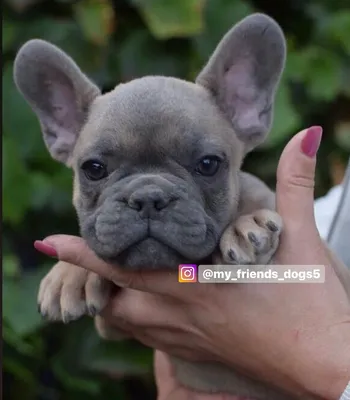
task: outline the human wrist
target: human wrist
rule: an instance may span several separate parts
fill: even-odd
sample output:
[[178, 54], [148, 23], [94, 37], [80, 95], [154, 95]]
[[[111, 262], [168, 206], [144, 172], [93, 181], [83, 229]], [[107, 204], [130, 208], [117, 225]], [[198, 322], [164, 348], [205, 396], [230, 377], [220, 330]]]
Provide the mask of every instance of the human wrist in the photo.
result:
[[[304, 344], [288, 343], [283, 340], [273, 342], [280, 349], [274, 352], [275, 356], [269, 359], [264, 357], [272, 352], [265, 352], [265, 356], [259, 361], [259, 357], [254, 357], [254, 361], [239, 365], [246, 374], [273, 385], [293, 394], [300, 396], [322, 400], [340, 400], [343, 393], [350, 379], [350, 325], [346, 323], [348, 332], [341, 331], [331, 335], [317, 335], [309, 340], [301, 340]], [[224, 357], [222, 353], [221, 362], [225, 361], [228, 366], [236, 367], [237, 355], [227, 351]], [[279, 353], [282, 357], [274, 357]]]
[[[327, 380], [321, 385], [319, 387], [319, 392], [324, 398], [328, 400], [343, 400], [342, 395], [350, 382], [350, 367], [345, 368], [338, 368], [337, 371], [333, 371], [333, 376], [327, 384]], [[349, 356], [347, 362], [350, 363]], [[350, 393], [348, 391], [348, 396]], [[350, 396], [348, 397], [350, 400]]]
[[304, 383], [304, 386], [311, 395], [316, 396], [316, 398], [328, 400], [340, 400], [342, 395], [350, 380], [350, 372], [345, 372], [345, 369], [341, 367], [337, 369], [335, 365], [331, 366], [327, 365], [320, 370], [314, 373], [312, 373], [308, 376], [310, 379]]
[[316, 398], [330, 400], [339, 400], [349, 382], [350, 378], [350, 326], [348, 326], [347, 331], [342, 337], [337, 336], [324, 341], [320, 346], [314, 346], [314, 350], [308, 351], [300, 358], [300, 362], [295, 370], [295, 378], [308, 393]]

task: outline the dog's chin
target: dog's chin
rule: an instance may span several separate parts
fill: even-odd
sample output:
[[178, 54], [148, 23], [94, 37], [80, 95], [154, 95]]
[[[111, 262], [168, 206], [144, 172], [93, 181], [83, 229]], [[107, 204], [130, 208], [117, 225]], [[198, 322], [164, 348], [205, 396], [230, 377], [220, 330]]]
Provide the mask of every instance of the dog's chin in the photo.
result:
[[154, 270], [177, 269], [179, 264], [188, 263], [191, 261], [185, 259], [182, 255], [170, 247], [151, 237], [147, 237], [141, 241], [128, 247], [128, 248], [118, 255], [114, 257], [102, 257], [110, 263], [115, 264], [127, 270], [138, 270], [143, 269]]

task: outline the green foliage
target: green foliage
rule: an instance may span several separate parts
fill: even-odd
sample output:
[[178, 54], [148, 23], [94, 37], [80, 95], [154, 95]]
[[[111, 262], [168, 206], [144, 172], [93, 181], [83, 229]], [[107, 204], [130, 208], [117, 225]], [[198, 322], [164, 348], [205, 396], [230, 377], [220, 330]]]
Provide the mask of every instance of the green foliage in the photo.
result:
[[132, 0], [131, 4], [135, 5], [143, 17], [150, 31], [159, 39], [165, 39], [175, 37], [189, 37], [197, 34], [201, 32], [203, 28], [203, 22], [202, 9], [204, 4], [204, 0], [169, 0], [165, 2], [164, 0], [150, 0], [146, 1], [140, 0]]
[[[265, 12], [276, 18], [286, 32], [288, 43], [288, 56], [285, 72], [277, 96], [272, 130], [267, 142], [247, 157], [245, 168], [274, 186], [277, 162], [283, 146], [295, 132], [313, 124], [324, 125], [325, 135], [320, 153], [317, 194], [322, 194], [334, 183], [339, 169], [334, 171], [328, 155], [335, 157], [337, 166], [343, 165], [350, 153], [350, 11], [345, 1], [310, 0], [297, 6], [294, 0], [284, 1], [279, 9], [261, 0], [87, 0], [81, 1], [59, 0], [6, 0], [3, 10], [3, 219], [4, 223], [3, 270], [3, 366], [5, 374], [5, 399], [93, 399], [106, 398], [125, 399], [154, 398], [151, 373], [152, 351], [134, 342], [106, 343], [98, 338], [89, 317], [66, 326], [45, 323], [36, 312], [36, 296], [40, 280], [51, 265], [32, 250], [32, 240], [57, 232], [76, 234], [78, 229], [71, 203], [72, 191], [71, 172], [51, 159], [42, 140], [38, 121], [15, 88], [12, 76], [13, 59], [20, 46], [31, 38], [42, 38], [55, 43], [71, 55], [86, 73], [105, 90], [110, 90], [115, 84], [148, 74], [172, 75], [192, 81], [224, 33], [241, 18], [257, 10]], [[136, 377], [131, 386], [125, 376]]]

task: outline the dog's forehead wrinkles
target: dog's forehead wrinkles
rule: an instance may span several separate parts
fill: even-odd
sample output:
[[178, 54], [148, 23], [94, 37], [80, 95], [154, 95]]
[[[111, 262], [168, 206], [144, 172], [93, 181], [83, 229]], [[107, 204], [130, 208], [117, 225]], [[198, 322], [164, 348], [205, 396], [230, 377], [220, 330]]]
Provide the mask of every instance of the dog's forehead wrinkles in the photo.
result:
[[[77, 146], [79, 155], [89, 152], [93, 149], [101, 153], [108, 152], [113, 152], [137, 157], [139, 153], [149, 157], [156, 153], [161, 154], [169, 154], [174, 151], [192, 154], [195, 148], [199, 150], [204, 149], [222, 151], [226, 150], [228, 144], [235, 140], [230, 124], [226, 122], [207, 90], [198, 85], [175, 78], [161, 77], [145, 77], [117, 86], [113, 91], [99, 97], [93, 103], [89, 117]], [[222, 127], [223, 135], [216, 135], [218, 127]]]
[[100, 98], [101, 103], [100, 110], [104, 121], [108, 124], [113, 123], [130, 128], [134, 131], [140, 130], [142, 132], [147, 128], [166, 128], [170, 123], [176, 126], [178, 125], [199, 124], [198, 116], [211, 114], [212, 118], [218, 111], [214, 106], [211, 98], [208, 92], [203, 88], [198, 85], [175, 78], [161, 77], [145, 77], [117, 86], [115, 90]]

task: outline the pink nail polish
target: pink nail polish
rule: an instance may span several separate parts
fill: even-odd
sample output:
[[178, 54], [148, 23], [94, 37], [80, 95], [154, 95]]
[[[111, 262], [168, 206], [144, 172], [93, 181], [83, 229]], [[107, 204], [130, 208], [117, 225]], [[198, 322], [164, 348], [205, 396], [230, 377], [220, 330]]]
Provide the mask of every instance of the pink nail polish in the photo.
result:
[[55, 258], [58, 258], [58, 256], [57, 252], [54, 247], [43, 242], [43, 241], [38, 240], [34, 242], [34, 245], [35, 249], [42, 253], [43, 253], [48, 256]]
[[322, 136], [323, 131], [321, 126], [311, 126], [307, 131], [301, 143], [301, 149], [304, 154], [311, 158], [315, 156], [319, 148]]

